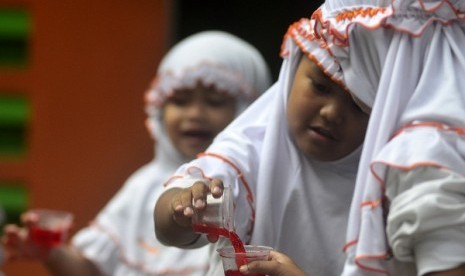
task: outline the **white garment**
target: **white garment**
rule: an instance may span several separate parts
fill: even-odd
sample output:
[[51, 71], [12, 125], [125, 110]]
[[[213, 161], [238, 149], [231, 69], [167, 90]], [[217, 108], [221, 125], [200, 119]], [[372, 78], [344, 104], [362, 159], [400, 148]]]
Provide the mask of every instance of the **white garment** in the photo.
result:
[[91, 260], [98, 265], [99, 269], [107, 275], [119, 275], [123, 276], [138, 275], [189, 275], [204, 276], [208, 266], [208, 248], [203, 248], [192, 250], [181, 250], [177, 248], [164, 246], [156, 240], [152, 221], [153, 213], [153, 203], [163, 190], [163, 186], [156, 182], [165, 174], [162, 170], [173, 171], [171, 166], [162, 166], [161, 162], [153, 161], [140, 169], [130, 177], [123, 187], [101, 212], [90, 226], [80, 231], [73, 239], [73, 245], [79, 249], [85, 257]]
[[[199, 178], [221, 178], [225, 184], [232, 187], [235, 200], [235, 231], [245, 243], [270, 246], [289, 255], [310, 275], [339, 275], [342, 271], [345, 258], [342, 248], [344, 244], [348, 215], [361, 147], [343, 159], [332, 162], [320, 162], [308, 159], [297, 149], [290, 136], [286, 117], [287, 99], [301, 55], [302, 34], [309, 26], [304, 19], [290, 28], [283, 45], [284, 60], [278, 81], [222, 132], [218, 136], [203, 156], [181, 167], [168, 183], [168, 187], [189, 186]], [[338, 70], [327, 54], [320, 57], [311, 57], [319, 63], [327, 63], [334, 66], [334, 73]], [[338, 76], [327, 72], [334, 79]], [[208, 275], [218, 275], [210, 271]]]
[[[149, 115], [147, 125], [156, 142], [156, 155], [154, 160], [141, 168], [130, 177], [121, 189], [98, 215], [90, 226], [82, 230], [73, 238], [72, 243], [83, 255], [95, 263], [102, 272], [108, 275], [128, 276], [133, 275], [165, 275], [178, 276], [183, 275], [204, 276], [209, 266], [209, 247], [192, 250], [186, 250], [165, 246], [156, 240], [153, 222], [153, 213], [154, 203], [164, 189], [162, 183], [182, 164], [188, 161], [174, 147], [167, 135], [162, 123], [162, 110], [165, 100], [176, 89], [193, 87], [197, 82], [211, 84], [234, 97], [238, 103], [238, 112], [269, 86], [270, 76], [266, 63], [258, 51], [249, 44], [229, 34], [217, 31], [207, 31], [190, 36], [176, 45], [163, 59], [155, 81], [147, 93], [147, 103], [146, 110]], [[239, 83], [232, 82], [229, 76], [234, 76]]]
[[[423, 275], [428, 272], [453, 268], [465, 262], [465, 194], [464, 190], [465, 152], [465, 77], [465, 0], [328, 0], [313, 16], [315, 28], [322, 39], [316, 40], [341, 64], [343, 77], [348, 88], [357, 98], [372, 108], [351, 209], [350, 223], [347, 238], [348, 258], [343, 275]], [[392, 250], [398, 260], [416, 262], [416, 268], [389, 258]]]

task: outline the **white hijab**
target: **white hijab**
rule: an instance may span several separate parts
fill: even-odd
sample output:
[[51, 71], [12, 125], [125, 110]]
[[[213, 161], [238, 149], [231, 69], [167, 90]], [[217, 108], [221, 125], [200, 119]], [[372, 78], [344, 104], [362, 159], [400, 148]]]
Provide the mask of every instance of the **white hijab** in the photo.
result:
[[193, 275], [204, 276], [209, 264], [208, 248], [202, 248], [193, 251], [164, 246], [156, 240], [153, 227], [153, 203], [165, 189], [161, 184], [180, 166], [188, 160], [176, 150], [165, 131], [162, 121], [163, 106], [166, 99], [177, 89], [193, 87], [199, 82], [216, 88], [233, 96], [237, 101], [237, 115], [270, 85], [270, 74], [266, 63], [260, 53], [251, 45], [239, 38], [221, 31], [205, 31], [190, 36], [175, 45], [162, 60], [155, 80], [146, 94], [147, 126], [156, 143], [155, 158], [132, 175], [118, 193], [98, 215], [93, 225], [79, 232], [72, 242], [86, 256], [96, 263], [102, 271], [110, 275], [143, 275], [147, 274], [166, 275]]
[[156, 76], [150, 88], [146, 93], [146, 111], [149, 116], [146, 124], [152, 136], [157, 143], [156, 153], [159, 158], [163, 159], [165, 163], [169, 161], [178, 166], [188, 161], [176, 151], [168, 138], [161, 123], [162, 115], [162, 108], [165, 101], [175, 90], [182, 88], [193, 88], [199, 83], [207, 86], [211, 85], [217, 89], [233, 96], [237, 102], [236, 115], [240, 114], [248, 105], [270, 86], [271, 76], [268, 66], [260, 53], [249, 43], [228, 33], [220, 31], [204, 31], [186, 38], [174, 46], [165, 56], [161, 62]]
[[[235, 198], [235, 230], [244, 242], [271, 246], [288, 254], [311, 275], [335, 275], [342, 271], [345, 257], [342, 250], [350, 203], [355, 182], [355, 177], [361, 148], [338, 161], [331, 162], [322, 162], [307, 159], [295, 145], [289, 133], [286, 113], [288, 96], [294, 79], [295, 71], [303, 52], [319, 64], [332, 79], [341, 81], [340, 68], [328, 54], [318, 48], [310, 52], [303, 46], [309, 41], [305, 34], [311, 26], [308, 20], [303, 20], [290, 27], [283, 44], [282, 52], [284, 59], [278, 81], [223, 131], [217, 137], [204, 155], [180, 168], [172, 179], [168, 182], [169, 186], [188, 185], [200, 178], [219, 177], [227, 185], [232, 186]], [[328, 64], [330, 70], [321, 64]]]
[[[343, 275], [370, 275], [379, 273], [395, 275], [410, 275], [390, 258], [391, 254], [386, 235], [386, 210], [383, 205], [386, 201], [385, 173], [387, 166], [405, 171], [424, 166], [458, 173], [462, 180], [465, 169], [465, 142], [463, 136], [465, 125], [465, 15], [465, 0], [328, 0], [313, 16], [318, 41], [341, 63], [344, 80], [352, 93], [361, 101], [372, 108], [357, 180], [357, 184], [352, 204], [347, 239], [348, 260]], [[442, 227], [453, 226], [461, 216], [455, 212], [447, 212]], [[399, 248], [395, 255], [405, 259], [411, 258], [412, 251]], [[422, 225], [421, 235], [435, 230], [438, 225]], [[413, 244], [412, 236], [406, 235], [403, 242]], [[462, 207], [456, 210], [463, 213]], [[400, 240], [391, 240], [395, 243]]]

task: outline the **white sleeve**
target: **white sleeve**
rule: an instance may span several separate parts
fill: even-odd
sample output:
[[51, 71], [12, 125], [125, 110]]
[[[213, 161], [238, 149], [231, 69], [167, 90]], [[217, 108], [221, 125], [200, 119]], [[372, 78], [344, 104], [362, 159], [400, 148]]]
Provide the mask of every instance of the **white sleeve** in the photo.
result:
[[[249, 199], [254, 197], [253, 190], [244, 182], [243, 173], [237, 170], [234, 163], [227, 161], [226, 157], [219, 158], [215, 156], [209, 156], [207, 155], [192, 161], [180, 167], [174, 175], [166, 184], [166, 189], [177, 187], [189, 187], [197, 181], [203, 181], [207, 182], [215, 177], [222, 180], [224, 185], [230, 187], [234, 198], [234, 215], [235, 231], [243, 241], [249, 240], [251, 231], [249, 230], [253, 227], [254, 215], [253, 204]], [[197, 242], [195, 246], [199, 245]]]
[[78, 231], [71, 241], [72, 246], [78, 250], [84, 257], [92, 261], [99, 269], [107, 275], [113, 275], [116, 268], [120, 262], [121, 248], [119, 241], [121, 241], [121, 236], [125, 234], [125, 223], [129, 223], [129, 208], [131, 200], [135, 195], [129, 189], [130, 185], [128, 184], [121, 188], [118, 192], [99, 213], [90, 225]]
[[119, 249], [115, 241], [111, 239], [110, 235], [95, 225], [91, 225], [79, 231], [73, 238], [71, 244], [82, 255], [89, 260], [91, 260], [98, 268], [101, 271], [106, 275], [113, 275], [113, 271], [117, 266], [119, 259]]
[[99, 213], [93, 221], [86, 227], [77, 232], [74, 236], [71, 241], [72, 246], [85, 257], [90, 260], [103, 272], [107, 275], [113, 275], [115, 270], [120, 262], [121, 254], [121, 241], [123, 236], [130, 235], [127, 231], [131, 216], [131, 205], [134, 209], [134, 198], [138, 198], [138, 189], [132, 184], [137, 183], [135, 176], [138, 174], [134, 173]]
[[390, 245], [396, 258], [402, 261], [415, 262], [417, 267], [418, 275], [423, 275], [428, 272], [445, 270], [453, 268], [465, 263], [465, 178], [453, 172], [432, 167], [419, 167], [413, 170], [405, 171], [389, 168], [387, 175], [387, 185], [386, 194], [391, 203], [387, 219], [387, 234]]

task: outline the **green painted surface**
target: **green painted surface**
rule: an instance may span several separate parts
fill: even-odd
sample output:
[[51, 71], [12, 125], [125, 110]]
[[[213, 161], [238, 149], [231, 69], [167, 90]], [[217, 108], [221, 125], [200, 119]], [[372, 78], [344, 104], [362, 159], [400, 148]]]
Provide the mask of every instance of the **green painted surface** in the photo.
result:
[[0, 160], [2, 157], [23, 156], [27, 150], [27, 137], [28, 123], [30, 119], [30, 105], [26, 97], [5, 95], [0, 91]]
[[27, 191], [21, 183], [0, 181], [0, 205], [3, 210], [5, 215], [5, 219], [2, 223], [20, 223], [20, 218], [21, 214], [27, 210], [29, 205], [29, 197]]
[[23, 67], [27, 65], [29, 57], [29, 48], [31, 29], [31, 18], [29, 14], [26, 10], [18, 8], [0, 8], [0, 66], [3, 68], [14, 68]]

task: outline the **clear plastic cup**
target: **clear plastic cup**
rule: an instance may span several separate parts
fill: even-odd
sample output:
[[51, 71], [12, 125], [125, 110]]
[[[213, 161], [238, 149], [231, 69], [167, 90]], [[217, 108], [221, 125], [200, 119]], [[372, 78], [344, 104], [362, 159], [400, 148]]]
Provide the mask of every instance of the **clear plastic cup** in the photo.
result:
[[206, 207], [201, 211], [194, 209], [194, 213], [192, 219], [192, 223], [194, 231], [202, 233], [215, 234], [214, 232], [218, 230], [233, 231], [234, 227], [234, 221], [233, 216], [234, 212], [233, 201], [230, 188], [228, 187], [224, 187], [222, 196], [219, 198], [214, 198], [212, 194], [208, 194], [206, 200]]
[[50, 248], [61, 246], [67, 239], [73, 222], [73, 215], [69, 212], [57, 210], [39, 209], [33, 209], [28, 212], [37, 216], [37, 221], [29, 229], [30, 233], [30, 237], [33, 242], [40, 246]]
[[[245, 252], [236, 252], [233, 246], [226, 246], [222, 248], [217, 250], [217, 251], [221, 257], [225, 276], [237, 276], [242, 275], [239, 271], [239, 266], [255, 260], [268, 260], [270, 252], [272, 249], [271, 247], [263, 246], [249, 245], [245, 245]], [[263, 274], [248, 274], [254, 276], [266, 276]]]

